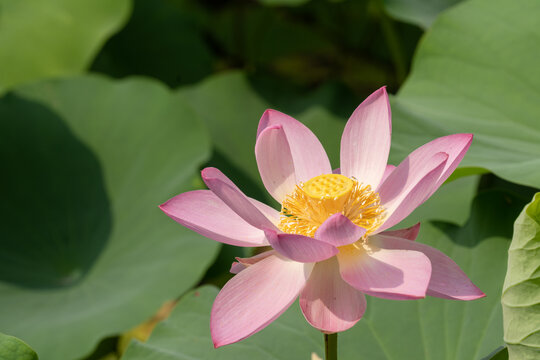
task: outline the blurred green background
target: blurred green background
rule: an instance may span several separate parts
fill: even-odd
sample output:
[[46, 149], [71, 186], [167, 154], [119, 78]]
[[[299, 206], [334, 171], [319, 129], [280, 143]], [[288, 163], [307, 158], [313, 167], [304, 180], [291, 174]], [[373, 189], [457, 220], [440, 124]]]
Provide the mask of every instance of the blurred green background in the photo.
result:
[[[310, 359], [313, 354], [323, 356], [322, 336], [304, 321], [296, 304], [267, 329], [242, 342], [214, 351], [207, 328], [211, 304], [219, 288], [232, 276], [227, 272], [235, 256], [249, 256], [253, 250], [223, 246], [183, 228], [159, 212], [158, 205], [180, 192], [203, 187], [198, 171], [205, 166], [217, 166], [248, 195], [278, 207], [261, 184], [253, 153], [257, 123], [265, 108], [273, 108], [292, 115], [312, 129], [324, 145], [335, 168], [339, 166], [339, 139], [347, 118], [365, 97], [385, 84], [392, 95], [393, 133], [390, 163], [397, 165], [411, 150], [439, 136], [461, 132], [474, 132], [473, 146], [449, 182], [399, 226], [424, 221], [418, 241], [434, 245], [453, 258], [488, 297], [471, 303], [432, 299], [398, 302], [370, 298], [365, 318], [340, 337], [340, 359], [508, 359], [507, 351], [497, 352], [506, 339], [513, 359], [534, 359], [540, 349], [540, 297], [538, 287], [538, 257], [529, 253], [531, 270], [506, 275], [509, 247], [515, 220], [540, 186], [540, 4], [537, 0], [95, 0], [0, 0], [0, 189], [0, 331], [22, 340], [0, 334], [0, 359], [36, 359], [34, 349], [42, 360], [101, 359]], [[504, 326], [501, 297], [505, 277], [524, 283], [528, 291], [508, 295], [505, 305], [526, 313], [505, 312], [505, 325], [511, 318], [528, 326]], [[520, 221], [539, 223], [540, 208], [533, 203]], [[540, 231], [533, 232], [534, 242], [520, 247], [540, 249]], [[150, 338], [152, 326], [163, 318]], [[516, 231], [514, 239], [526, 236]]]

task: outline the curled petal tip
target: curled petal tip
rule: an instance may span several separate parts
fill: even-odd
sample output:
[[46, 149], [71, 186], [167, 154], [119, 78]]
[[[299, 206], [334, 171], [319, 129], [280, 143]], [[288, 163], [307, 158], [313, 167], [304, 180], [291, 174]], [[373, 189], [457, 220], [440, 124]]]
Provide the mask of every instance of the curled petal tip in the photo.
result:
[[213, 347], [216, 349], [222, 346], [224, 345], [218, 343], [214, 341], [213, 342]]
[[279, 130], [283, 129], [283, 126], [280, 124], [277, 124], [269, 126], [263, 131], [275, 130]]
[[201, 177], [202, 177], [204, 181], [204, 179], [208, 179], [212, 178], [212, 173], [216, 172], [214, 171], [219, 171], [217, 168], [213, 167], [207, 167], [202, 170], [201, 171]]

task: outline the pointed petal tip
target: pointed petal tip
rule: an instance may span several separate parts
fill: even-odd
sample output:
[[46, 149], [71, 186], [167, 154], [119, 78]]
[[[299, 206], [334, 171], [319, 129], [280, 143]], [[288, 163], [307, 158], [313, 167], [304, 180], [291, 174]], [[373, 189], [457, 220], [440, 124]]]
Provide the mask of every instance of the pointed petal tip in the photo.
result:
[[230, 343], [225, 342], [216, 338], [216, 336], [214, 332], [214, 327], [211, 319], [210, 325], [210, 329], [211, 337], [214, 349], [216, 349], [226, 345], [229, 345]]
[[380, 235], [400, 238], [412, 241], [415, 241], [418, 236], [420, 229], [421, 224], [419, 221], [418, 223], [410, 227], [402, 229], [392, 230], [388, 230], [380, 233]]
[[487, 297], [487, 295], [477, 287], [475, 286], [477, 285], [472, 284], [474, 288], [474, 292], [472, 294], [468, 295], [463, 295], [455, 297], [455, 300], [467, 301], [471, 301]]
[[472, 295], [465, 299], [462, 300], [469, 301], [480, 299], [488, 296], [483, 292], [480, 290], [479, 289], [479, 294], [475, 295]]
[[176, 198], [178, 196], [183, 195], [181, 194], [178, 195], [170, 199], [159, 205], [158, 206], [159, 209], [169, 216], [170, 214], [170, 210], [171, 204]]
[[388, 109], [390, 109], [390, 106], [388, 96], [387, 87], [388, 86], [384, 85], [369, 95], [364, 101], [367, 104], [377, 100], [382, 97], [385, 99], [388, 104]]

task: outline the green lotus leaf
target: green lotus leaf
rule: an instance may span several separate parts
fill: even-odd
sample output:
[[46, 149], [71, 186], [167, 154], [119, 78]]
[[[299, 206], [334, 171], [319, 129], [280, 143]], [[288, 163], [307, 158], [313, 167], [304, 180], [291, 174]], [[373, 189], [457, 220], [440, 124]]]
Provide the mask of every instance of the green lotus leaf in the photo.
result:
[[56, 0], [52, 1], [32, 0], [0, 0], [1, 29], [0, 34], [0, 93], [18, 84], [46, 77], [75, 74], [87, 68], [107, 38], [119, 29], [128, 17], [131, 4], [129, 0]]
[[392, 103], [393, 120], [393, 149], [391, 159], [401, 159], [407, 152], [406, 147], [420, 145], [435, 137], [452, 133], [470, 132], [475, 135], [471, 148], [460, 166], [486, 169], [511, 182], [540, 188], [540, 101], [540, 68], [537, 61], [540, 56], [538, 17], [540, 13], [540, 2], [533, 0], [521, 0], [514, 2], [499, 0], [471, 0], [458, 5], [442, 14], [436, 21], [421, 41], [413, 61], [411, 74]]
[[507, 345], [510, 360], [532, 360], [540, 357], [540, 265], [540, 193], [537, 193], [531, 203], [526, 206], [515, 222], [513, 239], [510, 246], [508, 258], [508, 268], [503, 290], [502, 299], [504, 322], [504, 338]]
[[38, 357], [34, 350], [33, 350], [25, 343], [19, 339], [2, 333], [0, 333], [0, 359], [5, 360], [38, 360]]
[[88, 76], [70, 79], [44, 81], [22, 87], [0, 99], [0, 158], [3, 168], [0, 184], [4, 190], [0, 208], [2, 223], [0, 237], [0, 330], [24, 339], [39, 353], [42, 360], [73, 359], [88, 354], [101, 338], [127, 330], [150, 317], [164, 301], [174, 299], [195, 284], [212, 262], [219, 244], [184, 229], [162, 214], [157, 205], [182, 191], [189, 190], [199, 167], [209, 156], [209, 141], [205, 128], [191, 109], [157, 82], [143, 79], [131, 79], [115, 82], [102, 77]]

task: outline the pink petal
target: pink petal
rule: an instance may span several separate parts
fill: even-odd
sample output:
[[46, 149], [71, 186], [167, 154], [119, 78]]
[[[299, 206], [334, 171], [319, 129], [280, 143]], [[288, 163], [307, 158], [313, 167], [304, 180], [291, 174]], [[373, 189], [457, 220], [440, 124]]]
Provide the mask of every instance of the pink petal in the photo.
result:
[[420, 159], [408, 156], [389, 176], [379, 189], [379, 193], [383, 207], [385, 208], [385, 222], [375, 231], [380, 232], [389, 228], [395, 225], [401, 221], [426, 200], [432, 188], [437, 181], [446, 164], [448, 157], [447, 153], [438, 153], [419, 162]]
[[263, 130], [257, 139], [255, 150], [256, 159], [260, 175], [264, 185], [269, 193], [280, 203], [285, 199], [286, 195], [293, 192], [297, 183], [294, 162], [289, 143], [286, 137], [284, 130], [281, 125], [274, 125]]
[[277, 251], [271, 250], [256, 255], [248, 258], [244, 258], [236, 257], [237, 261], [232, 263], [230, 271], [231, 273], [236, 274], [243, 270], [249, 266], [254, 264], [262, 260], [271, 255], [275, 255]]
[[360, 182], [371, 185], [372, 189], [376, 189], [381, 181], [386, 168], [390, 148], [391, 128], [391, 112], [386, 90], [384, 86], [376, 91], [360, 104], [350, 117], [345, 127], [341, 141], [340, 161], [342, 174], [348, 177], [354, 177]]
[[261, 330], [281, 315], [294, 301], [304, 286], [314, 265], [300, 263], [288, 260], [276, 255], [272, 255], [248, 267], [230, 280], [223, 288], [217, 296], [214, 302], [211, 314], [210, 325], [211, 334], [215, 348], [239, 341]]
[[366, 300], [364, 295], [345, 282], [340, 276], [338, 264], [336, 258], [332, 258], [316, 264], [307, 283], [300, 296], [300, 305], [303, 313], [306, 319], [312, 326], [325, 333], [334, 333], [344, 331], [353, 326], [364, 314], [366, 307]]
[[280, 222], [281, 214], [280, 212], [264, 203], [252, 198], [249, 198], [253, 205], [255, 205], [260, 212], [274, 224], [278, 224]]
[[304, 182], [318, 175], [332, 173], [332, 169], [327, 155], [322, 145], [318, 139], [305, 125], [291, 117], [276, 110], [267, 109], [261, 118], [258, 128], [257, 137], [259, 137], [265, 128], [276, 125], [280, 125], [283, 129], [287, 138], [294, 163], [296, 178], [298, 182]]
[[347, 217], [340, 213], [336, 213], [328, 218], [317, 230], [314, 237], [335, 246], [349, 245], [357, 241], [366, 233], [366, 229], [358, 226], [351, 222]]
[[235, 212], [249, 224], [259, 229], [277, 229], [274, 224], [264, 213], [259, 210], [259, 206], [253, 200], [249, 198], [229, 179], [218, 169], [209, 167], [211, 168], [205, 168], [201, 173], [203, 179], [208, 188], [213, 192]]
[[383, 298], [399, 300], [425, 298], [431, 273], [431, 265], [428, 257], [421, 252], [406, 250], [389, 250], [370, 245], [360, 246], [360, 248], [351, 245], [345, 249], [341, 248], [337, 257], [339, 261], [340, 270], [342, 278], [353, 287], [369, 295]]
[[432, 273], [428, 288], [427, 295], [441, 298], [459, 300], [473, 300], [486, 296], [483, 292], [475, 286], [467, 276], [452, 259], [436, 249], [424, 244], [412, 242], [406, 239], [402, 239], [395, 237], [383, 236], [387, 233], [383, 233], [373, 237], [373, 241], [379, 246], [386, 249], [401, 249], [419, 251], [423, 253], [430, 259], [432, 266]]
[[396, 168], [396, 166], [388, 164], [385, 169], [383, 176], [381, 180], [381, 185], [388, 177]]
[[400, 229], [389, 231], [385, 231], [379, 234], [381, 235], [401, 238], [413, 241], [415, 241], [418, 235], [420, 228], [420, 223], [418, 223], [408, 228]]
[[256, 228], [249, 224], [233, 211], [219, 198], [215, 194], [208, 190], [197, 190], [180, 194], [160, 206], [160, 209], [165, 212], [168, 216], [182, 225], [208, 238], [231, 245], [251, 247], [258, 246], [267, 246], [268, 242], [263, 231]]
[[325, 260], [337, 254], [339, 250], [335, 246], [319, 240], [305, 236], [293, 234], [279, 234], [274, 231], [268, 230], [265, 233], [270, 245], [277, 251], [288, 258], [295, 261], [302, 262], [306, 262], [310, 263]]
[[465, 155], [471, 144], [473, 138], [473, 134], [454, 134], [438, 138], [414, 150], [409, 156], [421, 159], [427, 158], [438, 152], [444, 152], [448, 154], [448, 159], [444, 168], [436, 183], [427, 197], [431, 196], [453, 172], [457, 167]]

